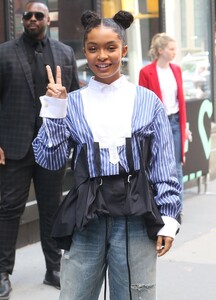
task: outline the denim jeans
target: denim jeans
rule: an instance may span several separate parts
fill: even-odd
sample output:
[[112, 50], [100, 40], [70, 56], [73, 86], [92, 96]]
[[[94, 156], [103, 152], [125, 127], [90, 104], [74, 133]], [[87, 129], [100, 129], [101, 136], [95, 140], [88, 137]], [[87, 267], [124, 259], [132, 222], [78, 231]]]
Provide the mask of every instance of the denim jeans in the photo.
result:
[[179, 114], [175, 114], [170, 116], [169, 115], [169, 120], [171, 127], [173, 136], [174, 144], [175, 158], [176, 162], [177, 178], [182, 188], [182, 193], [180, 194], [180, 198], [181, 202], [183, 199], [182, 195], [183, 191], [183, 171], [182, 164], [181, 145], [181, 136], [179, 118]]
[[72, 244], [70, 250], [65, 252], [62, 258], [61, 271], [61, 285], [60, 300], [96, 300], [98, 299], [107, 268], [109, 283], [109, 292], [111, 300], [156, 300], [156, 243], [148, 238], [143, 217], [128, 217], [127, 222], [125, 217], [110, 217], [100, 216], [97, 220], [91, 221], [83, 231], [75, 231], [72, 240]]

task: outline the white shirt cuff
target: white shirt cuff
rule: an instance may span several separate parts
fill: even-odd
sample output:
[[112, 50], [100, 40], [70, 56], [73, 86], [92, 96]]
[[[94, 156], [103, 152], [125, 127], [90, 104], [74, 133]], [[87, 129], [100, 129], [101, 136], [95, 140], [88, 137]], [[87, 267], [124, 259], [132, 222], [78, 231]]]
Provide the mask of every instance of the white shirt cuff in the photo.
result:
[[165, 225], [160, 229], [157, 235], [166, 236], [172, 237], [174, 239], [176, 235], [177, 230], [180, 228], [180, 224], [173, 218], [166, 216], [162, 216], [163, 221]]
[[40, 97], [41, 105], [40, 117], [57, 119], [66, 117], [67, 105], [67, 97], [66, 99], [62, 99], [50, 97], [49, 97], [45, 95]]

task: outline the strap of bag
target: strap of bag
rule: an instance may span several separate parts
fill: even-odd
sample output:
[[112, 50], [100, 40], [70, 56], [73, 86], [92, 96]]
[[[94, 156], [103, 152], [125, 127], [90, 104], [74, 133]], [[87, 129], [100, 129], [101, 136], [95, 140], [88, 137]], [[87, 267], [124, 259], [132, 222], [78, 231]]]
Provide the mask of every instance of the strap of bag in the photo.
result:
[[96, 172], [96, 176], [99, 177], [101, 176], [101, 166], [100, 151], [100, 147], [98, 142], [94, 142], [94, 160]]
[[132, 142], [131, 138], [126, 138], [126, 156], [129, 169], [129, 174], [133, 174], [134, 172], [134, 164], [133, 155], [132, 146]]
[[149, 153], [150, 141], [150, 137], [145, 137], [145, 139], [141, 141], [140, 142], [138, 146], [140, 157], [140, 161], [141, 159], [140, 163], [143, 167], [145, 169], [147, 164], [149, 160]]
[[72, 147], [73, 151], [72, 149], [73, 152], [71, 160], [71, 170], [74, 170], [75, 166], [75, 161], [77, 154], [77, 145], [75, 142], [73, 145], [73, 149]]

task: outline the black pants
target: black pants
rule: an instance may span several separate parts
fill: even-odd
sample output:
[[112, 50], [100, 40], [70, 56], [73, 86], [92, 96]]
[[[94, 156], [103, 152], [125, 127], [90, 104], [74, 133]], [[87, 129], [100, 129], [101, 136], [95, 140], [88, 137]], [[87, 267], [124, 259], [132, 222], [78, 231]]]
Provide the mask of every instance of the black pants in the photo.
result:
[[23, 160], [6, 160], [6, 164], [0, 166], [0, 191], [1, 195], [0, 200], [0, 272], [6, 272], [12, 275], [15, 259], [15, 254], [16, 244], [19, 226], [20, 218], [24, 211], [28, 198], [31, 180], [33, 180], [38, 205], [40, 225], [40, 231], [42, 248], [44, 253], [46, 266], [47, 270], [59, 270], [60, 266], [61, 252], [57, 247], [56, 242], [52, 239], [50, 237], [53, 215], [57, 208], [60, 202], [62, 193], [62, 185], [65, 172], [65, 167], [57, 171], [50, 171], [41, 167], [35, 163], [32, 149]]

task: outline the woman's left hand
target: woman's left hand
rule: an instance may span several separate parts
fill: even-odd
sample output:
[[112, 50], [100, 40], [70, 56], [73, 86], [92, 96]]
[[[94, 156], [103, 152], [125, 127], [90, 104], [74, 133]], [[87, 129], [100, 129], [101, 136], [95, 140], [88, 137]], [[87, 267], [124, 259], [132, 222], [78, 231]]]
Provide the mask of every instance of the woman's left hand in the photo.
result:
[[162, 256], [167, 252], [169, 251], [172, 246], [172, 243], [174, 239], [172, 237], [164, 236], [158, 236], [156, 246], [157, 253], [158, 257]]
[[61, 70], [59, 66], [56, 67], [56, 83], [55, 81], [52, 72], [51, 68], [48, 64], [46, 67], [49, 83], [47, 86], [47, 90], [46, 95], [50, 97], [64, 99], [68, 98], [67, 97], [67, 92], [65, 87], [63, 86], [62, 85], [61, 74]]
[[186, 130], [186, 139], [190, 141], [188, 142], [192, 142], [192, 132], [190, 130]]

